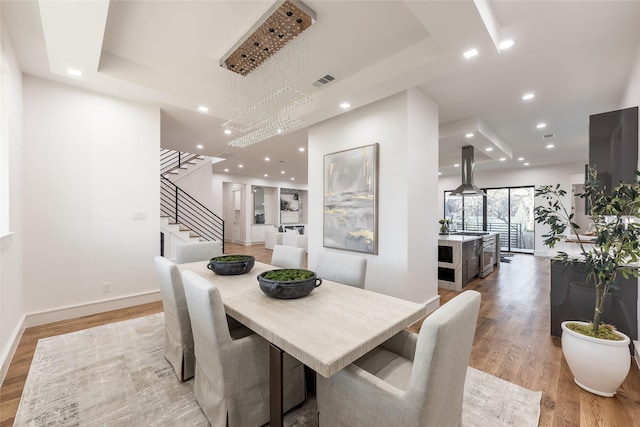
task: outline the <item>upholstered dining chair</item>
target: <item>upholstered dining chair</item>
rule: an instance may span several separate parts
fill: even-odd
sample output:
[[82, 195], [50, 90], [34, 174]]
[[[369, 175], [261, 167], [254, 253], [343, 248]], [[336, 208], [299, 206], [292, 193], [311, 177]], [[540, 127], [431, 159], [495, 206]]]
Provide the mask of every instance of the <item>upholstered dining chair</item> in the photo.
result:
[[[224, 305], [218, 289], [208, 281], [194, 272], [187, 271], [182, 274], [192, 327], [197, 361], [194, 382], [194, 395], [203, 412], [213, 427], [237, 426], [253, 427], [263, 425], [269, 421], [269, 345], [263, 338], [247, 329], [230, 334], [225, 317]], [[305, 401], [305, 389], [303, 365], [295, 359], [285, 354], [283, 368], [284, 412]]]
[[318, 256], [315, 271], [316, 275], [320, 278], [360, 288], [364, 288], [366, 275], [366, 269], [367, 261], [364, 257], [348, 255], [331, 252], [321, 252]]
[[464, 386], [480, 303], [480, 293], [469, 290], [458, 295], [426, 318], [418, 335], [404, 330], [330, 378], [317, 376], [316, 392], [320, 427], [397, 426], [461, 426]]
[[184, 381], [194, 376], [195, 364], [195, 357], [191, 325], [186, 302], [181, 275], [175, 263], [158, 255], [155, 259], [155, 266], [160, 285], [164, 311], [165, 332], [164, 347], [164, 356], [172, 366], [179, 380]]
[[300, 269], [304, 268], [305, 258], [305, 252], [303, 248], [293, 247], [294, 246], [275, 245], [273, 251], [271, 261], [271, 265], [282, 268], [287, 268]]
[[197, 242], [181, 244], [176, 244], [176, 263], [179, 264], [201, 261], [207, 261], [214, 257], [221, 256], [223, 255], [222, 244], [220, 241], [206, 241], [204, 242]]

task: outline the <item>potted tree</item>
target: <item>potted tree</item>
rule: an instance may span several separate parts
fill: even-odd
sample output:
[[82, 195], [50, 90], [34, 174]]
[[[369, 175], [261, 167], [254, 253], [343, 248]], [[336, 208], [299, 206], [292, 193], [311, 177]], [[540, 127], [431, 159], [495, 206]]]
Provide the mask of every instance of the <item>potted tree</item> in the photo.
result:
[[624, 277], [638, 277], [638, 260], [640, 256], [640, 224], [634, 221], [640, 217], [640, 182], [636, 171], [636, 183], [620, 183], [610, 191], [599, 184], [597, 170], [589, 166], [583, 193], [577, 195], [587, 200], [588, 215], [593, 224], [590, 229], [592, 236], [588, 241], [580, 234], [580, 228], [574, 221], [574, 214], [568, 211], [562, 201], [567, 192], [558, 186], [548, 185], [537, 188], [534, 195], [547, 201], [535, 208], [535, 220], [550, 227], [549, 233], [544, 235], [544, 243], [551, 248], [565, 237], [565, 231], [570, 230], [575, 236], [573, 240], [579, 249], [580, 256], [570, 256], [567, 252], [559, 251], [557, 256], [563, 263], [572, 264], [579, 263], [586, 275], [587, 281], [594, 286], [595, 296], [593, 317], [591, 323], [576, 321], [562, 323], [562, 343], [563, 353], [578, 385], [587, 391], [604, 396], [613, 396], [626, 377], [630, 368], [629, 337], [616, 330], [614, 326], [603, 324], [601, 320], [606, 299], [617, 287], [616, 278], [620, 275]]

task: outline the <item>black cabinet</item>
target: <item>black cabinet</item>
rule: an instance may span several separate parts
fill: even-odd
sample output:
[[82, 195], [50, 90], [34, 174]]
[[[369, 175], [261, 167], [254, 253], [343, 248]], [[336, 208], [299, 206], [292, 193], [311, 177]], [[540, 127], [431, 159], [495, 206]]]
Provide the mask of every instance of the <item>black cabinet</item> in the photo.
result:
[[[551, 320], [551, 335], [561, 336], [561, 322], [569, 320], [592, 321], [595, 303], [595, 292], [593, 286], [585, 281], [585, 275], [580, 264], [566, 265], [556, 260], [551, 260], [551, 285], [550, 298]], [[602, 321], [615, 325], [618, 330], [630, 337], [632, 341], [638, 339], [637, 307], [638, 301], [638, 279], [634, 278], [625, 279], [619, 275], [617, 281], [619, 285], [612, 295], [608, 296], [605, 305]], [[633, 353], [633, 341], [630, 349]]]
[[605, 186], [610, 189], [614, 187], [620, 182], [634, 182], [638, 159], [638, 106], [604, 113], [591, 115], [589, 119], [589, 165], [596, 168], [598, 172], [598, 180]]

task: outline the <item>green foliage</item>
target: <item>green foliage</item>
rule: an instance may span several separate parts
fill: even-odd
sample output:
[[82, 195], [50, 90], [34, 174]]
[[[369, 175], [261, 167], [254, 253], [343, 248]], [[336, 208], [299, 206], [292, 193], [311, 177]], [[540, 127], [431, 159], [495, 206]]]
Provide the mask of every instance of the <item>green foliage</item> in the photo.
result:
[[640, 224], [632, 222], [640, 218], [640, 173], [636, 171], [636, 183], [620, 183], [613, 190], [609, 191], [601, 185], [597, 178], [597, 169], [589, 167], [583, 193], [576, 195], [586, 200], [589, 207], [588, 217], [593, 221], [595, 240], [591, 245], [580, 238], [579, 227], [574, 221], [574, 214], [569, 212], [561, 202], [566, 193], [559, 185], [546, 185], [535, 189], [535, 196], [542, 198], [544, 202], [535, 208], [535, 220], [550, 227], [549, 233], [542, 236], [545, 244], [552, 248], [565, 237], [564, 233], [568, 229], [576, 236], [581, 255], [579, 259], [570, 258], [566, 252], [559, 252], [558, 257], [565, 263], [579, 262], [584, 265], [586, 274], [595, 287], [596, 300], [592, 328], [594, 333], [598, 331], [606, 297], [616, 288], [616, 278], [619, 273], [623, 278], [638, 277], [638, 265], [633, 265], [640, 257]]
[[305, 280], [309, 279], [313, 277], [315, 273], [311, 271], [302, 269], [278, 269], [268, 271], [263, 274], [263, 278], [266, 279], [281, 282], [297, 281], [301, 280]]

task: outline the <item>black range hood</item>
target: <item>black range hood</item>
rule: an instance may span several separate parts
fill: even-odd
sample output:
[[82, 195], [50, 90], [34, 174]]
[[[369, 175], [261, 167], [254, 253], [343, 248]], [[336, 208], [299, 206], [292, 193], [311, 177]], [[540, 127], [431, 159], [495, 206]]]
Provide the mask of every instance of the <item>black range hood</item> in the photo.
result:
[[453, 191], [450, 195], [474, 195], [487, 196], [484, 192], [473, 183], [474, 161], [474, 146], [464, 146], [462, 149], [462, 162], [461, 166], [462, 178], [462, 184]]

